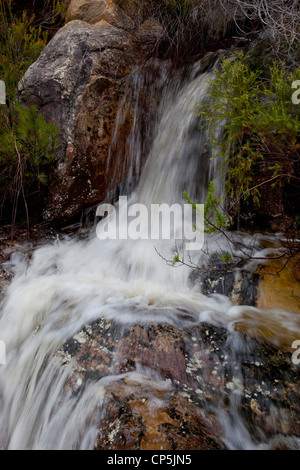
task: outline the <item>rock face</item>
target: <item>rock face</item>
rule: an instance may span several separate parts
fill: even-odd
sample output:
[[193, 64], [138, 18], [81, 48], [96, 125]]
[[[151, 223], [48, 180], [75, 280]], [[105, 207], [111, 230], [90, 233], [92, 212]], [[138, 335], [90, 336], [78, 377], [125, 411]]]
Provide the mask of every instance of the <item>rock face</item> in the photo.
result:
[[237, 305], [245, 305], [267, 310], [278, 309], [300, 314], [300, 278], [299, 274], [300, 260], [299, 254], [286, 264], [286, 259], [272, 260], [259, 266], [253, 271], [229, 265], [224, 265], [218, 255], [212, 255], [211, 260], [214, 264], [214, 268], [209, 267], [205, 270], [195, 270], [191, 272], [190, 279], [191, 285], [198, 285], [202, 293], [206, 295], [215, 294], [220, 294], [229, 297], [232, 302]]
[[298, 255], [291, 260], [283, 270], [284, 262], [282, 261], [274, 261], [267, 264], [261, 271], [263, 276], [258, 288], [258, 297], [257, 306], [260, 308], [272, 309], [270, 308], [279, 308], [300, 314], [300, 256]]
[[68, 14], [70, 15], [73, 20], [81, 20], [91, 24], [94, 24], [102, 20], [103, 20], [117, 27], [126, 28], [133, 28], [133, 23], [130, 17], [126, 15], [116, 3], [111, 0], [93, 0], [89, 1], [85, 0], [71, 0], [68, 10]]
[[243, 305], [256, 306], [257, 304], [259, 294], [258, 291], [258, 286], [262, 276], [258, 273], [252, 273], [246, 270], [240, 270], [222, 265], [214, 256], [216, 269], [207, 269], [206, 271], [198, 270], [192, 271], [190, 278], [191, 285], [199, 285], [201, 292], [206, 295], [215, 294], [219, 294], [224, 295], [230, 298], [232, 302], [238, 305]]
[[[93, 25], [78, 19], [70, 22], [57, 33], [47, 46], [37, 61], [30, 67], [25, 76], [26, 90], [20, 86], [20, 94], [23, 101], [36, 105], [46, 118], [59, 126], [61, 130], [60, 146], [57, 157], [57, 170], [50, 186], [51, 192], [44, 218], [51, 220], [69, 220], [83, 209], [101, 202], [105, 197], [108, 191], [122, 181], [130, 162], [124, 162], [124, 148], [132, 123], [131, 107], [134, 103], [127, 103], [127, 117], [120, 132], [122, 139], [118, 153], [120, 161], [116, 161], [114, 154], [108, 159], [110, 145], [120, 103], [126, 102], [125, 94], [130, 92], [130, 75], [137, 66], [143, 63], [161, 32], [158, 27], [149, 33], [147, 24], [140, 30], [133, 30], [133, 23], [113, 2], [97, 1], [91, 2], [73, 1], [70, 6], [70, 11], [77, 18], [84, 18], [91, 21]], [[126, 22], [131, 25], [127, 31]]]
[[[294, 437], [300, 437], [299, 378], [297, 367], [291, 363], [291, 354], [273, 346], [250, 340], [238, 333], [235, 342], [233, 334], [224, 328], [203, 324], [185, 329], [166, 324], [120, 325], [102, 318], [91, 324], [87, 325], [64, 345], [57, 355], [63, 365], [74, 365], [65, 387], [77, 396], [84, 391], [86, 384], [106, 378], [101, 387], [101, 392], [104, 397], [102, 404], [102, 416], [99, 422], [99, 432], [95, 448], [101, 450], [209, 450], [226, 449], [228, 444], [227, 438], [242, 422], [256, 444], [262, 444], [270, 448], [281, 448], [292, 447]], [[225, 431], [232, 419], [233, 427], [227, 437]], [[229, 416], [223, 429], [224, 416]]]

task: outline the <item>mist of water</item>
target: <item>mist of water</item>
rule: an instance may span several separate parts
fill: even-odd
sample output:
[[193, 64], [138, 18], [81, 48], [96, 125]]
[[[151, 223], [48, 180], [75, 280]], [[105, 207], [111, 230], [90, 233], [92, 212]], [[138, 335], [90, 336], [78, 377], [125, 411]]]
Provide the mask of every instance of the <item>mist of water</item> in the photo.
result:
[[[103, 386], [114, 379], [114, 371], [99, 382], [88, 385], [80, 396], [75, 396], [63, 386], [71, 372], [70, 368], [62, 368], [56, 354], [63, 344], [86, 324], [102, 317], [124, 324], [160, 322], [167, 323], [183, 328], [205, 321], [230, 326], [242, 315], [243, 307], [235, 307], [227, 297], [202, 295], [197, 287], [191, 288], [188, 282], [190, 271], [187, 267], [171, 268], [158, 253], [167, 258], [174, 254], [174, 240], [111, 240], [99, 241], [94, 228], [85, 241], [69, 237], [36, 249], [30, 261], [17, 255], [12, 258], [14, 277], [3, 302], [0, 323], [0, 335], [7, 348], [6, 365], [0, 368], [0, 448], [16, 449], [88, 449], [94, 447], [103, 401]], [[214, 71], [199, 73], [199, 63], [184, 83], [165, 83], [157, 115], [153, 141], [145, 165], [141, 160], [140, 141], [138, 126], [134, 124], [128, 147], [133, 162], [132, 175], [142, 171], [139, 183], [129, 198], [129, 203], [142, 203], [149, 207], [152, 203], [182, 204], [184, 189], [198, 203], [204, 202], [209, 180], [216, 178], [218, 193], [222, 193], [222, 182], [217, 175], [215, 159], [211, 159], [214, 151], [206, 145], [207, 137], [200, 119], [195, 115], [194, 107], [207, 98], [207, 90]], [[227, 414], [220, 410], [229, 447], [253, 447], [252, 440], [237, 415], [230, 425]], [[135, 371], [140, 380], [147, 380], [146, 371]], [[135, 111], [136, 123], [140, 110], [138, 106]], [[115, 131], [121, 122], [119, 117]], [[139, 90], [139, 80], [135, 89]]]

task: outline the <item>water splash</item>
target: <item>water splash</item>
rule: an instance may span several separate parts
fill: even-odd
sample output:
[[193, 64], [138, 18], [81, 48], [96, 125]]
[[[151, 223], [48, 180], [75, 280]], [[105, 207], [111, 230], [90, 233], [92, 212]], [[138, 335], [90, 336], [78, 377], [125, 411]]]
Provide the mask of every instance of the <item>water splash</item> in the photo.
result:
[[[225, 326], [233, 332], [235, 323], [242, 317], [245, 307], [235, 307], [229, 299], [223, 296], [205, 296], [188, 284], [189, 268], [173, 269], [156, 253], [155, 248], [168, 258], [174, 249], [174, 241], [161, 241], [155, 246], [152, 240], [98, 240], [94, 231], [86, 239], [80, 241], [70, 238], [47, 245], [35, 251], [30, 262], [15, 255], [12, 261], [15, 276], [4, 299], [0, 321], [1, 340], [5, 341], [7, 349], [6, 366], [0, 369], [0, 447], [4, 449], [90, 449], [95, 445], [103, 404], [103, 387], [116, 378], [114, 369], [99, 381], [87, 385], [81, 394], [75, 395], [65, 388], [65, 384], [72, 371], [72, 364], [64, 369], [56, 354], [67, 339], [75, 335], [83, 326], [103, 317], [122, 325], [159, 323], [173, 325], [183, 329], [205, 322]], [[138, 104], [128, 146], [132, 162], [130, 176], [137, 175], [143, 167], [139, 184], [129, 201], [147, 204], [182, 202], [182, 193], [185, 189], [195, 201], [203, 204], [209, 180], [216, 177], [216, 160], [211, 160], [214, 151], [206, 146], [207, 137], [194, 113], [194, 105], [206, 99], [209, 81], [214, 71], [199, 73], [201, 65], [197, 64], [185, 83], [173, 81], [162, 93], [153, 143], [145, 165], [142, 164], [142, 145], [138, 129]], [[224, 439], [228, 448], [254, 448], [255, 444], [237, 411], [241, 398], [241, 391], [235, 391], [229, 412], [221, 408], [216, 411], [225, 430]], [[135, 380], [155, 380], [163, 387], [165, 380], [144, 369], [135, 371]], [[134, 90], [141, 90], [142, 76], [137, 74]], [[236, 351], [239, 336], [235, 334], [229, 349]], [[235, 381], [242, 380], [241, 369], [234, 371]], [[116, 130], [121, 125], [124, 114], [118, 114]], [[117, 145], [117, 130], [112, 145]], [[223, 187], [217, 178], [219, 193]], [[295, 322], [287, 313], [287, 320]]]

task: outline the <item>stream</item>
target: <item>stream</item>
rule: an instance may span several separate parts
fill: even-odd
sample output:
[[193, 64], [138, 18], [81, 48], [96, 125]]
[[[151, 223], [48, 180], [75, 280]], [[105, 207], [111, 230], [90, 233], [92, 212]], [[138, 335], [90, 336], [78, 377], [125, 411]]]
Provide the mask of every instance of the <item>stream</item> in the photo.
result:
[[[0, 338], [6, 344], [6, 364], [0, 367], [0, 449], [173, 449], [245, 449], [300, 448], [299, 368], [291, 363], [291, 342], [300, 338], [300, 315], [281, 309], [267, 310], [248, 305], [239, 305], [222, 293], [202, 293], [199, 283], [191, 283], [191, 268], [187, 266], [174, 267], [165, 261], [175, 255], [174, 240], [101, 240], [96, 236], [96, 222], [79, 236], [59, 236], [56, 241], [37, 248], [30, 258], [21, 253], [14, 255], [9, 264], [14, 276], [1, 305]], [[222, 197], [224, 190], [213, 148], [207, 146], [207, 135], [194, 111], [195, 106], [205, 100], [213, 69], [203, 72], [198, 62], [184, 81], [165, 82], [152, 132], [153, 137], [146, 161], [142, 161], [137, 146], [141, 145], [138, 126], [134, 124], [127, 148], [132, 162], [132, 175], [140, 173], [138, 184], [127, 190], [128, 204], [183, 204], [183, 191], [200, 204], [204, 203], [209, 181], [214, 180], [218, 194]], [[280, 235], [262, 234], [254, 236], [237, 231], [235, 238], [259, 256], [266, 256], [280, 246]], [[213, 255], [226, 242], [211, 234], [205, 241], [206, 254], [196, 251], [190, 252], [191, 261], [201, 266], [207, 261], [207, 250]], [[256, 268], [254, 262], [243, 268], [253, 274]], [[215, 137], [222, 138], [221, 122]], [[181, 240], [178, 247], [184, 255], [184, 244]], [[136, 92], [141, 76], [136, 74]], [[120, 227], [128, 222], [120, 216]], [[175, 232], [181, 222], [175, 218]], [[136, 123], [141, 111], [136, 107]], [[121, 116], [116, 122], [116, 136]]]

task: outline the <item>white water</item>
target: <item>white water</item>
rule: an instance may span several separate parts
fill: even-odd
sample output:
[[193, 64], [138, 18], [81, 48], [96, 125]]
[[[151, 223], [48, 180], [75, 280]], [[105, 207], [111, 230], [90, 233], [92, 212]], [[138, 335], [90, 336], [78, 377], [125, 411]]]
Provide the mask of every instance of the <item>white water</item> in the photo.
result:
[[[6, 365], [0, 368], [0, 447], [6, 449], [92, 449], [95, 444], [103, 399], [103, 386], [114, 379], [113, 374], [86, 387], [82, 395], [74, 396], [63, 387], [71, 370], [62, 367], [55, 355], [61, 346], [85, 324], [102, 317], [124, 323], [162, 322], [184, 327], [206, 321], [226, 325], [230, 328], [243, 312], [243, 307], [236, 307], [224, 296], [206, 297], [188, 286], [189, 267], [171, 268], [155, 251], [153, 241], [141, 240], [136, 241], [98, 240], [94, 229], [86, 240], [64, 239], [36, 250], [30, 262], [16, 256], [12, 261], [15, 275], [4, 300], [0, 322], [0, 339], [6, 343], [7, 351]], [[182, 202], [182, 191], [185, 190], [200, 203], [204, 202], [208, 180], [215, 176], [215, 160], [210, 161], [210, 153], [205, 146], [205, 136], [193, 111], [194, 106], [204, 99], [211, 73], [198, 75], [195, 70], [191, 78], [183, 87], [172, 87], [163, 94], [159, 113], [161, 117], [150, 152], [137, 189], [129, 201], [148, 204], [162, 202], [169, 203]], [[220, 409], [220, 419], [224, 427], [224, 440], [230, 448], [251, 448], [255, 447], [241, 420], [233, 410], [230, 418]], [[166, 259], [172, 256], [174, 241], [164, 241], [155, 246]], [[296, 327], [289, 313], [278, 312], [279, 321], [290, 322]], [[141, 380], [146, 380], [145, 371], [136, 371]]]

